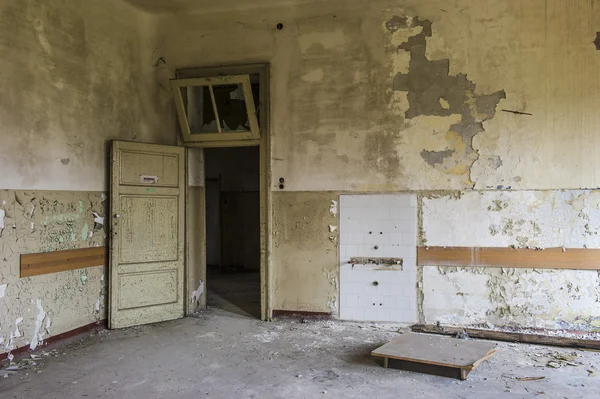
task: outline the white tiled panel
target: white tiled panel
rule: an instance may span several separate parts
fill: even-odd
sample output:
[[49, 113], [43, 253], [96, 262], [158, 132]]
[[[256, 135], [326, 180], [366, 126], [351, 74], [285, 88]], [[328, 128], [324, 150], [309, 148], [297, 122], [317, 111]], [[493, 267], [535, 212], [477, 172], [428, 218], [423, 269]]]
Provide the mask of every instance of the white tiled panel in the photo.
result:
[[[416, 255], [417, 233], [417, 211], [416, 196], [409, 194], [378, 194], [376, 195], [341, 195], [340, 202], [340, 318], [348, 320], [401, 322], [416, 323]], [[349, 261], [351, 257], [403, 257], [403, 270], [375, 270], [380, 266], [372, 265], [350, 265]]]

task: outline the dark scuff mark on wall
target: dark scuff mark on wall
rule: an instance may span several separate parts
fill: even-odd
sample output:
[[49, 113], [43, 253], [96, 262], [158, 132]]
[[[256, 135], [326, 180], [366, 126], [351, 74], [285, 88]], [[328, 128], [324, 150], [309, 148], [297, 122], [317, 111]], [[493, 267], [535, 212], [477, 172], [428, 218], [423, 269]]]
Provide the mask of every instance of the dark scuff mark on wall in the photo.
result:
[[495, 170], [499, 169], [503, 164], [503, 162], [500, 156], [492, 156], [488, 157], [489, 166]]
[[62, 157], [61, 162], [64, 165], [68, 165], [70, 161], [70, 159], [68, 158], [63, 158]]
[[429, 165], [434, 166], [437, 164], [442, 164], [446, 158], [450, 157], [454, 154], [455, 150], [451, 149], [449, 149], [442, 151], [436, 151], [422, 150], [420, 154], [421, 156]]
[[398, 138], [389, 133], [386, 133], [381, 135], [374, 135], [368, 136], [365, 143], [367, 156], [366, 160], [369, 168], [379, 171], [388, 181], [392, 181], [403, 173], [400, 161], [400, 156], [396, 150]]
[[409, 109], [404, 113], [407, 119], [423, 116], [442, 116], [461, 115], [460, 121], [452, 125], [446, 134], [449, 149], [442, 151], [421, 151], [421, 157], [430, 165], [446, 173], [467, 175], [470, 185], [470, 169], [479, 156], [472, 143], [474, 136], [484, 131], [483, 122], [494, 117], [499, 100], [506, 98], [504, 90], [484, 95], [476, 94], [476, 84], [468, 79], [465, 74], [450, 75], [449, 59], [429, 60], [426, 55], [427, 37], [432, 37], [432, 21], [422, 20], [417, 17], [411, 19], [403, 17], [393, 16], [386, 24], [386, 28], [391, 32], [410, 27], [422, 27], [421, 32], [408, 38], [408, 40], [398, 46], [398, 50], [410, 52], [409, 73], [399, 73], [394, 77], [393, 90], [408, 92]]
[[596, 48], [596, 50], [600, 50], [600, 32], [598, 32], [597, 31], [595, 40], [593, 42]]
[[400, 29], [405, 29], [409, 27], [408, 23], [409, 19], [408, 17], [404, 17], [394, 16], [388, 21], [387, 21], [385, 25], [388, 30], [393, 33], [399, 30]]

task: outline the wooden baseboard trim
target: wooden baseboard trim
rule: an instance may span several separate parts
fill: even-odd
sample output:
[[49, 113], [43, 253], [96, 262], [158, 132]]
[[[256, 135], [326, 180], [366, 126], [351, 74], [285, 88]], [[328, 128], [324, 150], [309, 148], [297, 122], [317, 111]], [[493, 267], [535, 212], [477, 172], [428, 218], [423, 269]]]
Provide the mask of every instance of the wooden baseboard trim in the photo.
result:
[[544, 249], [500, 247], [429, 247], [419, 246], [417, 250], [417, 265], [424, 266], [466, 267], [517, 268], [560, 269], [583, 270], [600, 270], [600, 248], [548, 248]]
[[322, 312], [299, 311], [289, 310], [272, 310], [272, 317], [275, 318], [279, 317], [282, 318], [286, 317], [291, 318], [298, 318], [319, 319], [332, 319], [333, 317], [332, 313]]
[[20, 347], [0, 355], [0, 359], [4, 359], [7, 358], [8, 354], [18, 355], [29, 352], [35, 352], [47, 346], [69, 338], [88, 333], [92, 331], [98, 331], [107, 329], [108, 325], [106, 319], [104, 319], [66, 332], [52, 336], [44, 340], [35, 350], [31, 350], [29, 345]]
[[474, 338], [499, 341], [525, 343], [530, 344], [575, 348], [600, 350], [600, 340], [575, 339], [564, 337], [557, 337], [525, 333], [488, 330], [470, 328], [452, 327], [432, 325], [422, 325], [418, 324], [410, 327], [413, 332], [455, 336], [460, 333], [466, 333], [469, 337]]

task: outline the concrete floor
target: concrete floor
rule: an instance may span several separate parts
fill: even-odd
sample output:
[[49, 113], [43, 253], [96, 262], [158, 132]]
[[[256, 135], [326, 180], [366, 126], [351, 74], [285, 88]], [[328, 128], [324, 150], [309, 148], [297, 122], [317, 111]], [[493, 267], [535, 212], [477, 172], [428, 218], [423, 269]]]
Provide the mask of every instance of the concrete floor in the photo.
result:
[[[312, 398], [316, 397], [355, 398], [600, 398], [600, 353], [527, 345], [498, 343], [499, 353], [470, 374], [466, 381], [382, 368], [379, 361], [370, 356], [370, 351], [406, 330], [394, 325], [324, 321], [282, 320], [266, 323], [251, 317], [247, 306], [237, 307], [244, 295], [224, 289], [218, 294], [218, 283], [211, 286], [208, 278], [211, 308], [193, 317], [158, 324], [88, 335], [61, 346], [44, 348], [40, 359], [14, 359], [21, 369], [14, 372], [0, 371], [0, 398], [213, 398]], [[518, 377], [546, 377], [540, 381], [518, 381]], [[573, 356], [572, 367], [559, 358]], [[547, 367], [548, 361], [554, 361], [560, 368]]]

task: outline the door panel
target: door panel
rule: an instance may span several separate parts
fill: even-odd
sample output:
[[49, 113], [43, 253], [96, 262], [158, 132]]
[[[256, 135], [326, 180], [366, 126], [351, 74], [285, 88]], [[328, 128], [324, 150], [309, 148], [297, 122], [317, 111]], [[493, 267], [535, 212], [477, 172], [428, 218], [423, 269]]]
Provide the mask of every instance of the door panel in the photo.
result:
[[[179, 182], [178, 167], [179, 169], [179, 158], [177, 155], [151, 152], [129, 151], [122, 151], [120, 158], [121, 162], [120, 169], [120, 183], [124, 185], [140, 185], [141, 176], [149, 176], [156, 177], [157, 181], [149, 184], [161, 187], [177, 187]], [[138, 173], [141, 169], [144, 173], [141, 175]]]
[[114, 141], [112, 145], [111, 226], [111, 244], [109, 328], [119, 328], [180, 318], [184, 313], [184, 203], [185, 199], [184, 176], [184, 149], [180, 147]]

